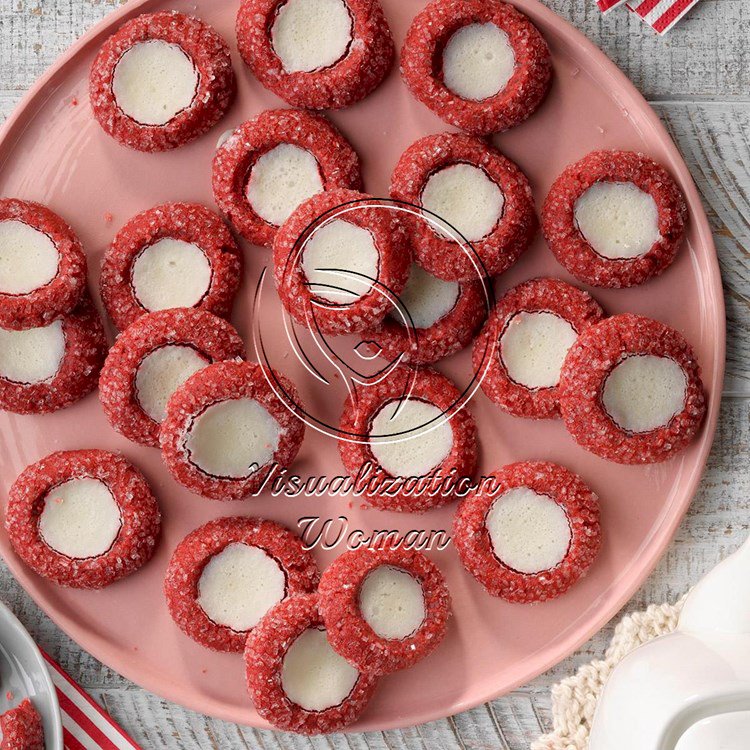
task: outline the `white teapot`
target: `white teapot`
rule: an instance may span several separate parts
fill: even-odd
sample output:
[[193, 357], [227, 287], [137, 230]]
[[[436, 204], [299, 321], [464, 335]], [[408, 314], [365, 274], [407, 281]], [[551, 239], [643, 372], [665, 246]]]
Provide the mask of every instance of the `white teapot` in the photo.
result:
[[738, 551], [714, 568], [693, 590], [686, 601], [675, 632], [652, 641], [633, 651], [616, 667], [605, 686], [596, 711], [590, 737], [589, 750], [750, 750], [750, 543], [749, 539]]

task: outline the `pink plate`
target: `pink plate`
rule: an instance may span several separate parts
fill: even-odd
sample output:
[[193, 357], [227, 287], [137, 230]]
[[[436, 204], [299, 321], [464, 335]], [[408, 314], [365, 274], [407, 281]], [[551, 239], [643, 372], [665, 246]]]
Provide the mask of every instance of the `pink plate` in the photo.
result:
[[[715, 249], [697, 191], [681, 157], [652, 110], [615, 66], [579, 33], [535, 0], [517, 0], [516, 4], [538, 24], [552, 48], [556, 76], [549, 98], [528, 122], [496, 138], [496, 144], [530, 175], [538, 207], [562, 167], [596, 148], [640, 149], [666, 165], [682, 185], [690, 206], [689, 238], [672, 269], [639, 289], [592, 292], [610, 313], [632, 311], [658, 318], [680, 329], [695, 347], [710, 398], [709, 416], [695, 444], [668, 464], [633, 468], [607, 463], [575, 446], [559, 421], [537, 423], [506, 416], [478, 393], [470, 404], [481, 432], [481, 473], [517, 459], [550, 459], [579, 472], [603, 500], [604, 548], [590, 575], [559, 600], [537, 606], [513, 605], [491, 598], [460, 566], [453, 547], [430, 553], [447, 575], [456, 613], [445, 644], [414, 669], [386, 678], [355, 730], [379, 730], [429, 721], [470, 708], [526, 682], [564, 658], [605, 624], [636, 590], [662, 554], [696, 490], [716, 425], [725, 353], [724, 306]], [[211, 206], [210, 163], [219, 133], [280, 102], [256, 83], [235, 51], [234, 24], [238, 0], [177, 1], [133, 0], [87, 34], [36, 84], [4, 128], [0, 145], [0, 194], [44, 202], [69, 220], [87, 248], [94, 285], [103, 251], [119, 227], [135, 213], [167, 200], [201, 201]], [[162, 578], [172, 550], [185, 534], [210, 518], [233, 513], [254, 514], [295, 525], [302, 516], [349, 517], [350, 529], [450, 529], [452, 507], [414, 517], [363, 509], [336, 497], [287, 499], [265, 496], [236, 503], [219, 503], [191, 495], [171, 481], [156, 450], [131, 445], [108, 427], [95, 394], [67, 410], [43, 417], [0, 414], [1, 483], [4, 494], [22, 468], [53, 450], [92, 447], [121, 451], [145, 471], [164, 510], [164, 533], [155, 558], [141, 572], [100, 592], [68, 591], [49, 584], [26, 569], [0, 533], [0, 548], [13, 573], [50, 617], [86, 650], [144, 688], [198, 711], [253, 726], [264, 726], [247, 699], [240, 656], [213, 654], [186, 638], [170, 620], [162, 594]], [[119, 24], [140, 12], [172, 7], [197, 14], [213, 25], [230, 41], [240, 86], [239, 99], [223, 122], [198, 142], [171, 152], [153, 155], [128, 151], [106, 136], [92, 118], [87, 95], [87, 70], [100, 44]], [[386, 83], [362, 103], [332, 116], [362, 156], [367, 192], [385, 196], [391, 170], [401, 152], [418, 137], [446, 127], [411, 97], [394, 69]], [[300, 386], [303, 397], [335, 421], [343, 401], [343, 391], [322, 391], [287, 348], [274, 291], [267, 287], [260, 310], [265, 337], [281, 367]], [[293, 470], [303, 476], [342, 473], [335, 441], [310, 429]], [[534, 275], [549, 274], [570, 280], [539, 237], [531, 249], [497, 284], [498, 292]], [[252, 298], [260, 273], [269, 260], [268, 250], [246, 247], [247, 270], [234, 320], [250, 345]], [[382, 0], [398, 44], [422, 3]], [[469, 374], [469, 356], [465, 351], [439, 367], [459, 382]], [[321, 565], [327, 564], [337, 551], [316, 551]]]

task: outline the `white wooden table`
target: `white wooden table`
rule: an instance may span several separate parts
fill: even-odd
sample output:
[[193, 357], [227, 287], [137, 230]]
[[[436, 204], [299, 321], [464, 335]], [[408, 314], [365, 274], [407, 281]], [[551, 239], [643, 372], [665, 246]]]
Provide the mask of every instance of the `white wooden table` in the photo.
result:
[[[690, 511], [662, 562], [625, 611], [637, 610], [652, 602], [676, 599], [695, 580], [744, 540], [750, 526], [750, 478], [746, 469], [750, 455], [750, 306], [750, 49], [750, 2], [746, 0], [705, 0], [665, 39], [658, 38], [627, 12], [617, 12], [602, 20], [593, 0], [546, 0], [547, 4], [587, 34], [629, 75], [660, 115], [684, 155], [701, 192], [715, 235], [724, 280], [728, 317], [728, 369], [720, 422], [708, 469]], [[523, 749], [550, 724], [549, 686], [581, 664], [601, 655], [613, 631], [610, 625], [572, 657], [523, 688], [482, 707], [445, 720], [401, 731], [311, 739], [235, 726], [190, 712], [140, 689], [89, 656], [55, 627], [0, 564], [0, 598], [9, 604], [42, 647], [52, 654], [145, 748], [219, 749], [240, 748], [365, 748], [393, 750], [400, 748]], [[0, 0], [0, 117], [6, 117], [27, 88], [85, 29], [110, 11], [120, 0]]]

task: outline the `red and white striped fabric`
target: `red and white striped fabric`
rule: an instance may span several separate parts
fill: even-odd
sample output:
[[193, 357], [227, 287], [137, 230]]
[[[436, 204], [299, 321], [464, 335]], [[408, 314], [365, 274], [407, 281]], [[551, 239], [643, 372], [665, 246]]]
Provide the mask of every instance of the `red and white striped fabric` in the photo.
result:
[[628, 4], [628, 8], [635, 13], [645, 22], [661, 35], [665, 34], [700, 0], [631, 0]]
[[618, 7], [624, 4], [628, 0], [596, 0], [598, 6], [601, 11], [606, 14]]
[[65, 750], [142, 750], [106, 712], [47, 654], [41, 651], [48, 664], [49, 672], [56, 689], [61, 711], [64, 746]]

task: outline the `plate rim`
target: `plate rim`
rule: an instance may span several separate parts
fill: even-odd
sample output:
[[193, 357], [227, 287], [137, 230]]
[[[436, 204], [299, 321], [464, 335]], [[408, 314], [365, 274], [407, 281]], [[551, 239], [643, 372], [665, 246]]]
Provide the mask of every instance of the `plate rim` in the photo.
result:
[[50, 738], [45, 734], [45, 743], [50, 739], [54, 750], [63, 750], [63, 736], [61, 714], [57, 691], [44, 658], [39, 647], [24, 625], [6, 603], [0, 601], [0, 618], [6, 621], [19, 635], [36, 663], [38, 673], [43, 676], [43, 681], [48, 691], [53, 712], [54, 736]]
[[[371, 723], [365, 719], [343, 730], [344, 734], [400, 729], [446, 718], [494, 700], [513, 691], [544, 673], [571, 655], [615, 617], [651, 574], [673, 539], [677, 528], [687, 513], [704, 472], [717, 428], [726, 363], [726, 310], [720, 268], [713, 236], [699, 191], [680, 151], [653, 108], [636, 86], [604, 52], [568, 21], [538, 0], [503, 0], [540, 19], [546, 26], [551, 27], [570, 45], [578, 47], [591, 64], [640, 104], [640, 112], [671, 159], [671, 167], [684, 192], [691, 211], [691, 222], [705, 251], [708, 271], [705, 288], [710, 286], [712, 306], [717, 318], [716, 359], [711, 374], [711, 388], [708, 409], [703, 428], [704, 438], [676, 511], [667, 524], [663, 522], [658, 531], [659, 540], [645, 555], [640, 574], [624, 587], [619, 597], [568, 643], [565, 649], [501, 689], [455, 700], [448, 709], [442, 708], [424, 710], [408, 720], [395, 715], [391, 721]], [[127, 679], [158, 696], [194, 711], [230, 722], [263, 729], [275, 729], [261, 718], [255, 724], [238, 721], [235, 713], [220, 702], [209, 699], [200, 703], [175, 697], [151, 686], [150, 676], [143, 680], [136, 670], [113, 668], [100, 656], [104, 648], [100, 638], [92, 633], [91, 648], [82, 646], [74, 634], [78, 629], [64, 614], [48, 611], [45, 600], [26, 582], [32, 577], [20, 562], [0, 552], [12, 574], [43, 612], [83, 650]], [[21, 98], [10, 115], [0, 128], [0, 149], [11, 150], [15, 144], [7, 145], [26, 110], [64, 68], [97, 37], [128, 18], [144, 12], [143, 7], [160, 0], [132, 0], [110, 12], [84, 32], [34, 83]]]

